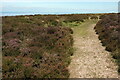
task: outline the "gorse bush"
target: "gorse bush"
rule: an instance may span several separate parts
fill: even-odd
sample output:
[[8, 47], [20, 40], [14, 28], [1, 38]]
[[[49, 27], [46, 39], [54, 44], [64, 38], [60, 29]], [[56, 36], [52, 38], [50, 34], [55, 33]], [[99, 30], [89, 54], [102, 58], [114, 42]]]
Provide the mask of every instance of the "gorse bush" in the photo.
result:
[[111, 53], [114, 59], [116, 59], [117, 62], [119, 67], [118, 72], [120, 72], [120, 25], [119, 24], [120, 20], [119, 22], [120, 14], [106, 14], [108, 15], [103, 15], [101, 16], [101, 20], [99, 21], [95, 27], [96, 33], [99, 34], [99, 38], [101, 41], [104, 47], [105, 45], [106, 49], [106, 50], [111, 52], [113, 53]]

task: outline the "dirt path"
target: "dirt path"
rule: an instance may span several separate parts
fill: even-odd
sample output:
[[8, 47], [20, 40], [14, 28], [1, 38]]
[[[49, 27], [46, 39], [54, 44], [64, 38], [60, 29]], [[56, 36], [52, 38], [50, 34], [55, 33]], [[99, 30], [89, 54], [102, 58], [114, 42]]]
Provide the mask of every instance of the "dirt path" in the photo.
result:
[[94, 23], [90, 21], [85, 21], [87, 22], [83, 23], [78, 27], [73, 28], [74, 32], [74, 42], [75, 40], [74, 44], [75, 50], [74, 54], [71, 58], [72, 60], [70, 66], [69, 65], [70, 78], [117, 78], [118, 76], [117, 67], [109, 52], [105, 51], [105, 49], [100, 42], [99, 38], [98, 40], [98, 34], [97, 36], [94, 30], [95, 23]]

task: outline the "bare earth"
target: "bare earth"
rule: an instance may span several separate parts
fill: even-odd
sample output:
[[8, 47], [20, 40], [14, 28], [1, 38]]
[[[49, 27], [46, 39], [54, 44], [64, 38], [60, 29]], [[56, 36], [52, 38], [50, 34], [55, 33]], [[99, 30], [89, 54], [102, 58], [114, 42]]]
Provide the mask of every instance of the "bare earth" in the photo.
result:
[[109, 52], [105, 51], [105, 49], [100, 42], [99, 38], [98, 40], [98, 36], [95, 32], [94, 29], [95, 23], [91, 23], [91, 24], [89, 23], [86, 25], [86, 23], [82, 23], [84, 24], [81, 26], [89, 26], [86, 28], [87, 34], [87, 35], [82, 36], [77, 34], [79, 30], [74, 30], [74, 27], [73, 29], [75, 32], [73, 36], [74, 36], [74, 44], [75, 50], [74, 54], [71, 58], [72, 60], [70, 66], [68, 67], [69, 69], [70, 74], [70, 78], [118, 78], [117, 66], [116, 65]]

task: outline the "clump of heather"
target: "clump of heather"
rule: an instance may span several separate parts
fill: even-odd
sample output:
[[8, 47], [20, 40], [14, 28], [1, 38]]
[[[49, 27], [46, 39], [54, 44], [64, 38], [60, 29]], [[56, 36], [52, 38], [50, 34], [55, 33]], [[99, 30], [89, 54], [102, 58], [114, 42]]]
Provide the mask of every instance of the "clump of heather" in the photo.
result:
[[119, 67], [118, 71], [120, 74], [120, 24], [119, 26], [120, 20], [120, 14], [107, 14], [109, 15], [105, 15], [101, 16], [101, 20], [99, 21], [95, 27], [96, 33], [99, 35], [99, 39], [101, 40], [103, 46], [105, 46], [107, 51], [113, 52], [111, 53], [114, 59], [116, 59], [116, 63], [117, 62]]
[[69, 77], [69, 73], [67, 68], [70, 62], [70, 57], [73, 53], [72, 49], [73, 41], [72, 35], [73, 33], [72, 29], [64, 27], [58, 27], [61, 26], [59, 19], [57, 19], [61, 17], [53, 16], [19, 16], [15, 17], [4, 17], [3, 20], [3, 40], [2, 44], [3, 56], [3, 78], [67, 78]]

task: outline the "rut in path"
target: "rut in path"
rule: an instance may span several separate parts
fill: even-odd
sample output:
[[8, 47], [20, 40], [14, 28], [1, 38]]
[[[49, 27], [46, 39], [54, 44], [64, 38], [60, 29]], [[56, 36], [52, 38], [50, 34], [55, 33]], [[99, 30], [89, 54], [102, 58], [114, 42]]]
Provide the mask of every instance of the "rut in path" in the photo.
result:
[[[95, 24], [86, 22], [82, 25], [83, 27], [78, 27], [78, 29], [74, 29], [73, 27], [73, 31], [75, 32], [73, 36], [74, 38], [74, 46], [76, 50], [75, 50], [74, 54], [71, 58], [71, 63], [68, 68], [69, 68], [70, 76], [70, 78], [118, 78], [117, 66], [116, 65], [109, 52], [105, 51], [105, 49], [100, 42], [99, 38], [98, 40], [98, 34], [97, 36], [94, 30], [94, 28]], [[82, 36], [84, 35], [82, 34], [81, 36], [81, 32], [78, 36], [79, 30], [79, 29], [83, 29], [84, 25], [85, 26], [89, 26], [85, 28], [87, 30], [83, 30], [87, 32], [87, 35]]]

